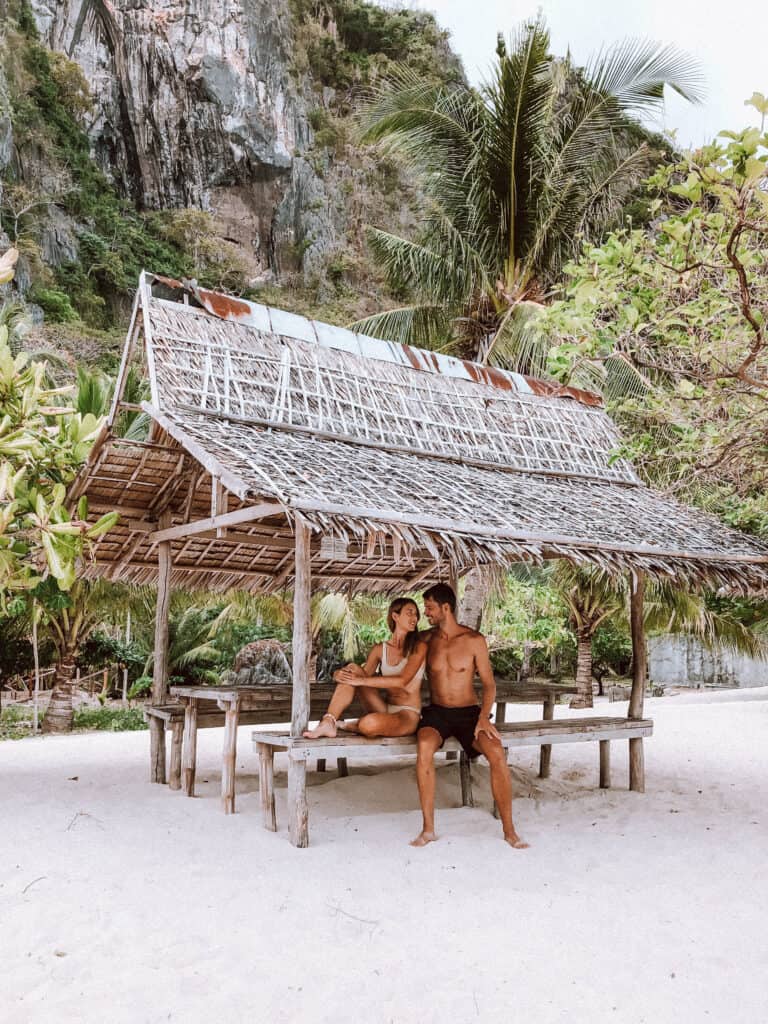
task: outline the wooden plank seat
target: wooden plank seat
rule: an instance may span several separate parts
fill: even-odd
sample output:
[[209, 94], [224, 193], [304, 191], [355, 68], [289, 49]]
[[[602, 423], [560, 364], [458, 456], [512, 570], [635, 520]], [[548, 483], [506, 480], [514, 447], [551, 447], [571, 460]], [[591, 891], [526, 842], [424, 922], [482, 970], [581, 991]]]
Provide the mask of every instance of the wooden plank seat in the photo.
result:
[[[391, 756], [416, 753], [416, 736], [367, 739], [355, 734], [312, 740], [294, 737], [285, 732], [269, 733], [254, 731], [252, 735], [252, 743], [259, 757], [260, 790], [264, 827], [272, 832], [277, 830], [274, 791], [274, 754], [285, 751], [291, 761], [306, 761], [321, 754], [327, 758], [354, 755], [373, 750]], [[531, 721], [507, 723], [498, 726], [505, 749], [573, 742], [599, 742], [599, 784], [601, 788], [610, 788], [610, 744], [612, 740], [628, 740], [631, 744], [653, 734], [653, 721], [649, 719], [634, 720], [621, 717], [596, 716], [588, 718]], [[446, 741], [442, 749], [451, 752], [460, 751], [459, 772], [463, 806], [474, 806], [469, 761], [458, 742], [453, 738]]]

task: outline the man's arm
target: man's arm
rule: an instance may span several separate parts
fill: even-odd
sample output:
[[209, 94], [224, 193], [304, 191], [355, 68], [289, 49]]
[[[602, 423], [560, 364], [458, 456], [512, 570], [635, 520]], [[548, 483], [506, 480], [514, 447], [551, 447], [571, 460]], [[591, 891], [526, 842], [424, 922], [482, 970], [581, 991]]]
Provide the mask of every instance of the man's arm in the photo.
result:
[[475, 731], [475, 738], [483, 731], [492, 737], [500, 739], [500, 735], [490, 721], [490, 716], [496, 697], [496, 685], [485, 638], [480, 635], [474, 640], [475, 668], [482, 685], [482, 699], [480, 716]]

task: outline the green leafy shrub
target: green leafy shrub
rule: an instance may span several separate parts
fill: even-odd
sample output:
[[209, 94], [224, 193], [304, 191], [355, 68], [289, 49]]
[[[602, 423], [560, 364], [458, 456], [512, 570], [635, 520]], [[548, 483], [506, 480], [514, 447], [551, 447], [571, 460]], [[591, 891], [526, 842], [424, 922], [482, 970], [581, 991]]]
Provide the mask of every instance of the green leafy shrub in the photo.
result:
[[151, 676], [142, 675], [136, 679], [127, 692], [127, 696], [129, 700], [133, 700], [148, 696], [151, 692], [153, 680]]
[[114, 732], [146, 730], [148, 727], [143, 717], [143, 711], [139, 708], [120, 708], [101, 707], [97, 708], [80, 708], [74, 712], [73, 729], [110, 731]]
[[54, 288], [47, 288], [37, 287], [32, 289], [29, 296], [30, 301], [40, 306], [48, 319], [56, 323], [63, 323], [74, 322], [80, 319], [72, 305], [69, 296], [62, 291]]

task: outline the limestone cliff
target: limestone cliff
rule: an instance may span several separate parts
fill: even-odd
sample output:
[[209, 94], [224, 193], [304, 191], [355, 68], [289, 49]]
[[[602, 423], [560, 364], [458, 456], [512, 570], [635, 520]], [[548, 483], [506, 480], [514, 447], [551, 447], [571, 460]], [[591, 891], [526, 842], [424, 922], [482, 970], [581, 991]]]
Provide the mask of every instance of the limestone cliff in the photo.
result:
[[[303, 5], [295, 0], [96, 0], [30, 0], [29, 5], [44, 44], [78, 63], [86, 77], [94, 103], [86, 125], [93, 157], [115, 186], [142, 211], [195, 206], [215, 213], [226, 237], [246, 254], [252, 284], [300, 270], [304, 281], [320, 280], [330, 257], [360, 243], [367, 194], [381, 199], [363, 159], [316, 143], [317, 110], [332, 107], [339, 94], [297, 61], [298, 35], [309, 33], [318, 54], [337, 46], [338, 32], [333, 16], [341, 1]], [[402, 204], [387, 214], [401, 220], [411, 214]], [[0, 163], [3, 157], [2, 91], [0, 87]], [[360, 9], [372, 6], [353, 0]]]

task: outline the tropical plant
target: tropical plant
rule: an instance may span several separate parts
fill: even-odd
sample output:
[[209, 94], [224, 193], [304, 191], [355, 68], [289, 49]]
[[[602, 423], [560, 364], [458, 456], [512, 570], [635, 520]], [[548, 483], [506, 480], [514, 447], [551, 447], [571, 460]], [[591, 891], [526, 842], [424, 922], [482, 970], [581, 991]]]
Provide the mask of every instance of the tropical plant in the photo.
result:
[[[768, 136], [763, 127], [723, 133], [716, 142], [657, 172], [649, 183], [658, 195], [654, 202], [656, 220], [650, 230], [613, 234], [599, 246], [586, 246], [579, 260], [569, 266], [567, 294], [540, 319], [541, 336], [549, 338], [549, 371], [561, 380], [605, 388], [610, 365], [622, 364], [633, 385], [607, 394], [628, 438], [625, 450], [648, 479], [688, 499], [706, 503], [732, 523], [768, 537], [768, 500], [765, 489], [768, 424], [768, 335], [764, 321], [768, 302], [768, 262], [764, 256], [768, 229]], [[766, 120], [768, 99], [756, 93], [750, 102]]]
[[370, 246], [394, 287], [412, 296], [411, 304], [361, 321], [357, 329], [403, 341], [430, 345], [459, 343], [465, 354], [502, 362], [510, 345], [518, 353], [521, 328], [555, 282], [565, 260], [574, 254], [578, 238], [594, 239], [615, 220], [629, 195], [655, 163], [648, 143], [637, 143], [638, 126], [627, 118], [659, 108], [666, 84], [691, 101], [699, 99], [701, 78], [696, 62], [672, 47], [634, 40], [600, 52], [583, 70], [550, 54], [550, 35], [541, 17], [524, 25], [508, 46], [500, 39], [492, 77], [479, 91], [463, 85], [434, 85], [405, 68], [397, 69], [361, 114], [362, 138], [399, 159], [421, 182], [428, 200], [422, 235], [412, 241], [378, 228], [370, 230]]
[[40, 625], [42, 636], [49, 639], [55, 649], [55, 664], [54, 685], [42, 727], [45, 734], [71, 731], [73, 718], [73, 691], [77, 662], [84, 645], [97, 627], [120, 609], [125, 609], [131, 601], [131, 592], [127, 587], [103, 580], [93, 581], [78, 578], [66, 592], [60, 590], [53, 578], [49, 577], [36, 587], [34, 593], [36, 613], [40, 615]]
[[[168, 631], [168, 676], [184, 683], [218, 683], [218, 675], [212, 668], [220, 655], [214, 643], [216, 614], [215, 609], [198, 606], [194, 604], [179, 608], [177, 604], [171, 608]], [[150, 676], [154, 660], [154, 653], [150, 653], [145, 663], [144, 674]]]
[[[0, 324], [0, 517], [0, 607], [4, 608], [9, 597], [35, 587], [46, 572], [55, 578], [61, 591], [69, 589], [74, 582], [77, 559], [87, 552], [90, 542], [109, 530], [118, 518], [116, 513], [105, 514], [92, 526], [86, 522], [87, 504], [83, 498], [73, 514], [65, 505], [66, 487], [85, 458], [99, 430], [101, 421], [90, 414], [83, 416], [63, 404], [61, 391], [44, 388], [45, 365], [29, 361], [25, 354], [12, 355], [7, 324]], [[0, 260], [0, 283], [11, 280], [17, 252], [10, 250]]]
[[[571, 703], [575, 707], [592, 707], [592, 682], [593, 642], [598, 627], [610, 623], [621, 626], [627, 635], [629, 624], [629, 583], [627, 577], [614, 575], [593, 566], [575, 566], [561, 559], [550, 569], [550, 582], [569, 609], [570, 623], [576, 637], [577, 651], [576, 684], [580, 692]], [[768, 645], [758, 631], [751, 629], [730, 610], [714, 608], [705, 595], [688, 592], [669, 582], [649, 580], [646, 586], [644, 604], [644, 624], [647, 632], [688, 634], [695, 637], [708, 647], [730, 648], [753, 657], [768, 658]]]

